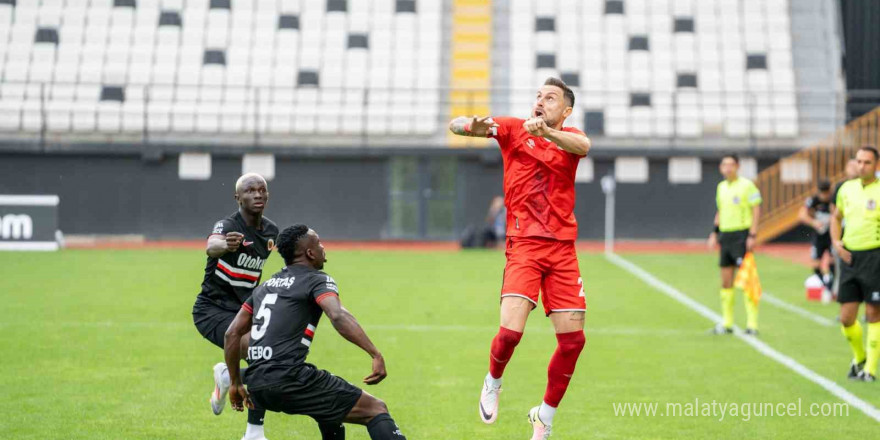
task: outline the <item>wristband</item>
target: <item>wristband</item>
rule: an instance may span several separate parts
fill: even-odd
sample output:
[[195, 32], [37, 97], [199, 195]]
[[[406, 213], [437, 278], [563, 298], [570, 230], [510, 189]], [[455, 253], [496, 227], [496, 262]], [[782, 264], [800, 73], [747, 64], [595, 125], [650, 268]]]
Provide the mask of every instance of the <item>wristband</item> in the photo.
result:
[[717, 234], [718, 233], [720, 233], [720, 229], [718, 225], [714, 225], [713, 232]]
[[470, 123], [466, 123], [464, 127], [464, 132], [467, 133], [471, 133], [471, 125]]

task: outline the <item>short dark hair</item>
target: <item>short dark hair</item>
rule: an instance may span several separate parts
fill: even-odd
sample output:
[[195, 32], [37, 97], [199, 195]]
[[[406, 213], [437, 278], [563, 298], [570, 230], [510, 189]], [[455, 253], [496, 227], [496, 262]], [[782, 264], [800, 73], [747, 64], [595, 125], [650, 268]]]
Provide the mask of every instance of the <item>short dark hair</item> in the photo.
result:
[[276, 247], [279, 253], [283, 258], [286, 265], [291, 265], [299, 247], [298, 244], [301, 239], [307, 234], [310, 228], [303, 224], [295, 224], [284, 229], [279, 235], [276, 242]]
[[544, 85], [546, 85], [558, 87], [563, 90], [564, 94], [564, 98], [567, 102], [568, 106], [573, 107], [575, 102], [575, 97], [573, 91], [569, 88], [565, 82], [558, 78], [554, 77], [550, 77], [545, 81]]
[[736, 164], [740, 164], [740, 159], [738, 155], [735, 153], [727, 153], [723, 155], [721, 159], [722, 161], [727, 158], [732, 158]]
[[859, 148], [859, 151], [867, 151], [872, 153], [875, 159], [876, 160], [880, 159], [880, 152], [878, 152], [878, 149], [873, 146], [869, 145], [866, 145]]
[[827, 179], [822, 179], [818, 181], [817, 187], [820, 192], [825, 192], [830, 190], [831, 188], [831, 182]]

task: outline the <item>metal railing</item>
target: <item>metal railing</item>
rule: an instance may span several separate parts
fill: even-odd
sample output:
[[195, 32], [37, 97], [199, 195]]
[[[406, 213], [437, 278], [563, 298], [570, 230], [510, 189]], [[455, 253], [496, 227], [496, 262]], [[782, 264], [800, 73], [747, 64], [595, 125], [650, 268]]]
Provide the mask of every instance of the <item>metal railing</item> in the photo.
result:
[[853, 157], [856, 150], [865, 145], [877, 146], [880, 141], [880, 106], [868, 113], [852, 121], [821, 142], [785, 158], [759, 173], [756, 182], [763, 196], [762, 214], [759, 226], [758, 240], [764, 242], [771, 240], [798, 224], [798, 212], [807, 197], [815, 193], [817, 181], [823, 178], [836, 182], [845, 179], [845, 168], [847, 161]]

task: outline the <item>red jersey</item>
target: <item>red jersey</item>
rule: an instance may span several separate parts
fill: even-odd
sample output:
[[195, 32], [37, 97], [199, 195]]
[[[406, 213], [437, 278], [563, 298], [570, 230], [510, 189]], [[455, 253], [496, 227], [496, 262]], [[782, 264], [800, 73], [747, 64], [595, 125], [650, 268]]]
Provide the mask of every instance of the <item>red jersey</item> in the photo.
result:
[[[577, 222], [574, 215], [575, 197], [575, 175], [579, 161], [583, 156], [565, 151], [547, 139], [530, 135], [523, 127], [525, 120], [511, 117], [492, 118], [500, 126], [492, 129], [488, 135], [499, 141], [504, 165], [504, 191], [507, 210], [507, 237], [543, 237], [562, 241], [577, 240]], [[572, 127], [563, 127], [563, 131], [585, 135], [582, 131]]]

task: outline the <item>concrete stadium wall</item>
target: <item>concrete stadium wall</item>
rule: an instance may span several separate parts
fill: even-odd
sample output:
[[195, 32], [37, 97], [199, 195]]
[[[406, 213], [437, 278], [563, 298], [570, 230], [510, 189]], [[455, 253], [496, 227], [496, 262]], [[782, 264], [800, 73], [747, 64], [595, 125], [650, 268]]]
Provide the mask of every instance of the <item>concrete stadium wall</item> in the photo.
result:
[[[136, 155], [42, 154], [0, 153], [0, 194], [58, 194], [61, 200], [59, 226], [65, 234], [141, 234], [152, 239], [188, 239], [206, 237], [214, 222], [234, 211], [233, 186], [242, 169], [241, 156], [215, 155], [212, 159], [212, 173], [209, 180], [179, 180], [177, 155], [146, 159]], [[266, 214], [282, 226], [298, 222], [310, 224], [328, 239], [373, 240], [388, 238], [390, 156], [376, 155], [361, 157], [276, 157], [276, 178], [270, 182], [271, 198]], [[702, 164], [702, 181], [695, 184], [671, 184], [667, 175], [667, 158], [649, 159], [649, 182], [636, 184], [618, 183], [617, 212], [617, 234], [619, 238], [654, 239], [702, 238], [710, 231], [714, 207], [714, 187], [720, 179], [716, 159], [703, 159]], [[458, 232], [470, 224], [481, 225], [491, 198], [502, 193], [502, 166], [497, 157], [461, 154], [458, 158], [458, 202], [456, 223]], [[577, 214], [582, 239], [601, 239], [604, 229], [604, 198], [597, 179], [615, 169], [613, 157], [599, 157], [594, 160], [594, 182], [577, 184]], [[762, 168], [772, 163], [773, 159], [760, 159], [757, 164]]]
[[[0, 156], [0, 194], [58, 194], [61, 200], [59, 226], [65, 234], [142, 234], [150, 238], [200, 238], [209, 234], [214, 222], [237, 210], [233, 195], [234, 182], [241, 173], [241, 158], [214, 157], [212, 177], [206, 181], [179, 180], [177, 157], [170, 157], [158, 162], [146, 162], [137, 157], [53, 156], [14, 156]], [[282, 225], [303, 222], [313, 224], [330, 237], [344, 239], [378, 239], [387, 217], [386, 162], [381, 160], [335, 160], [331, 162], [307, 160], [290, 160], [278, 158], [276, 178], [270, 183], [270, 201], [266, 215]]]

